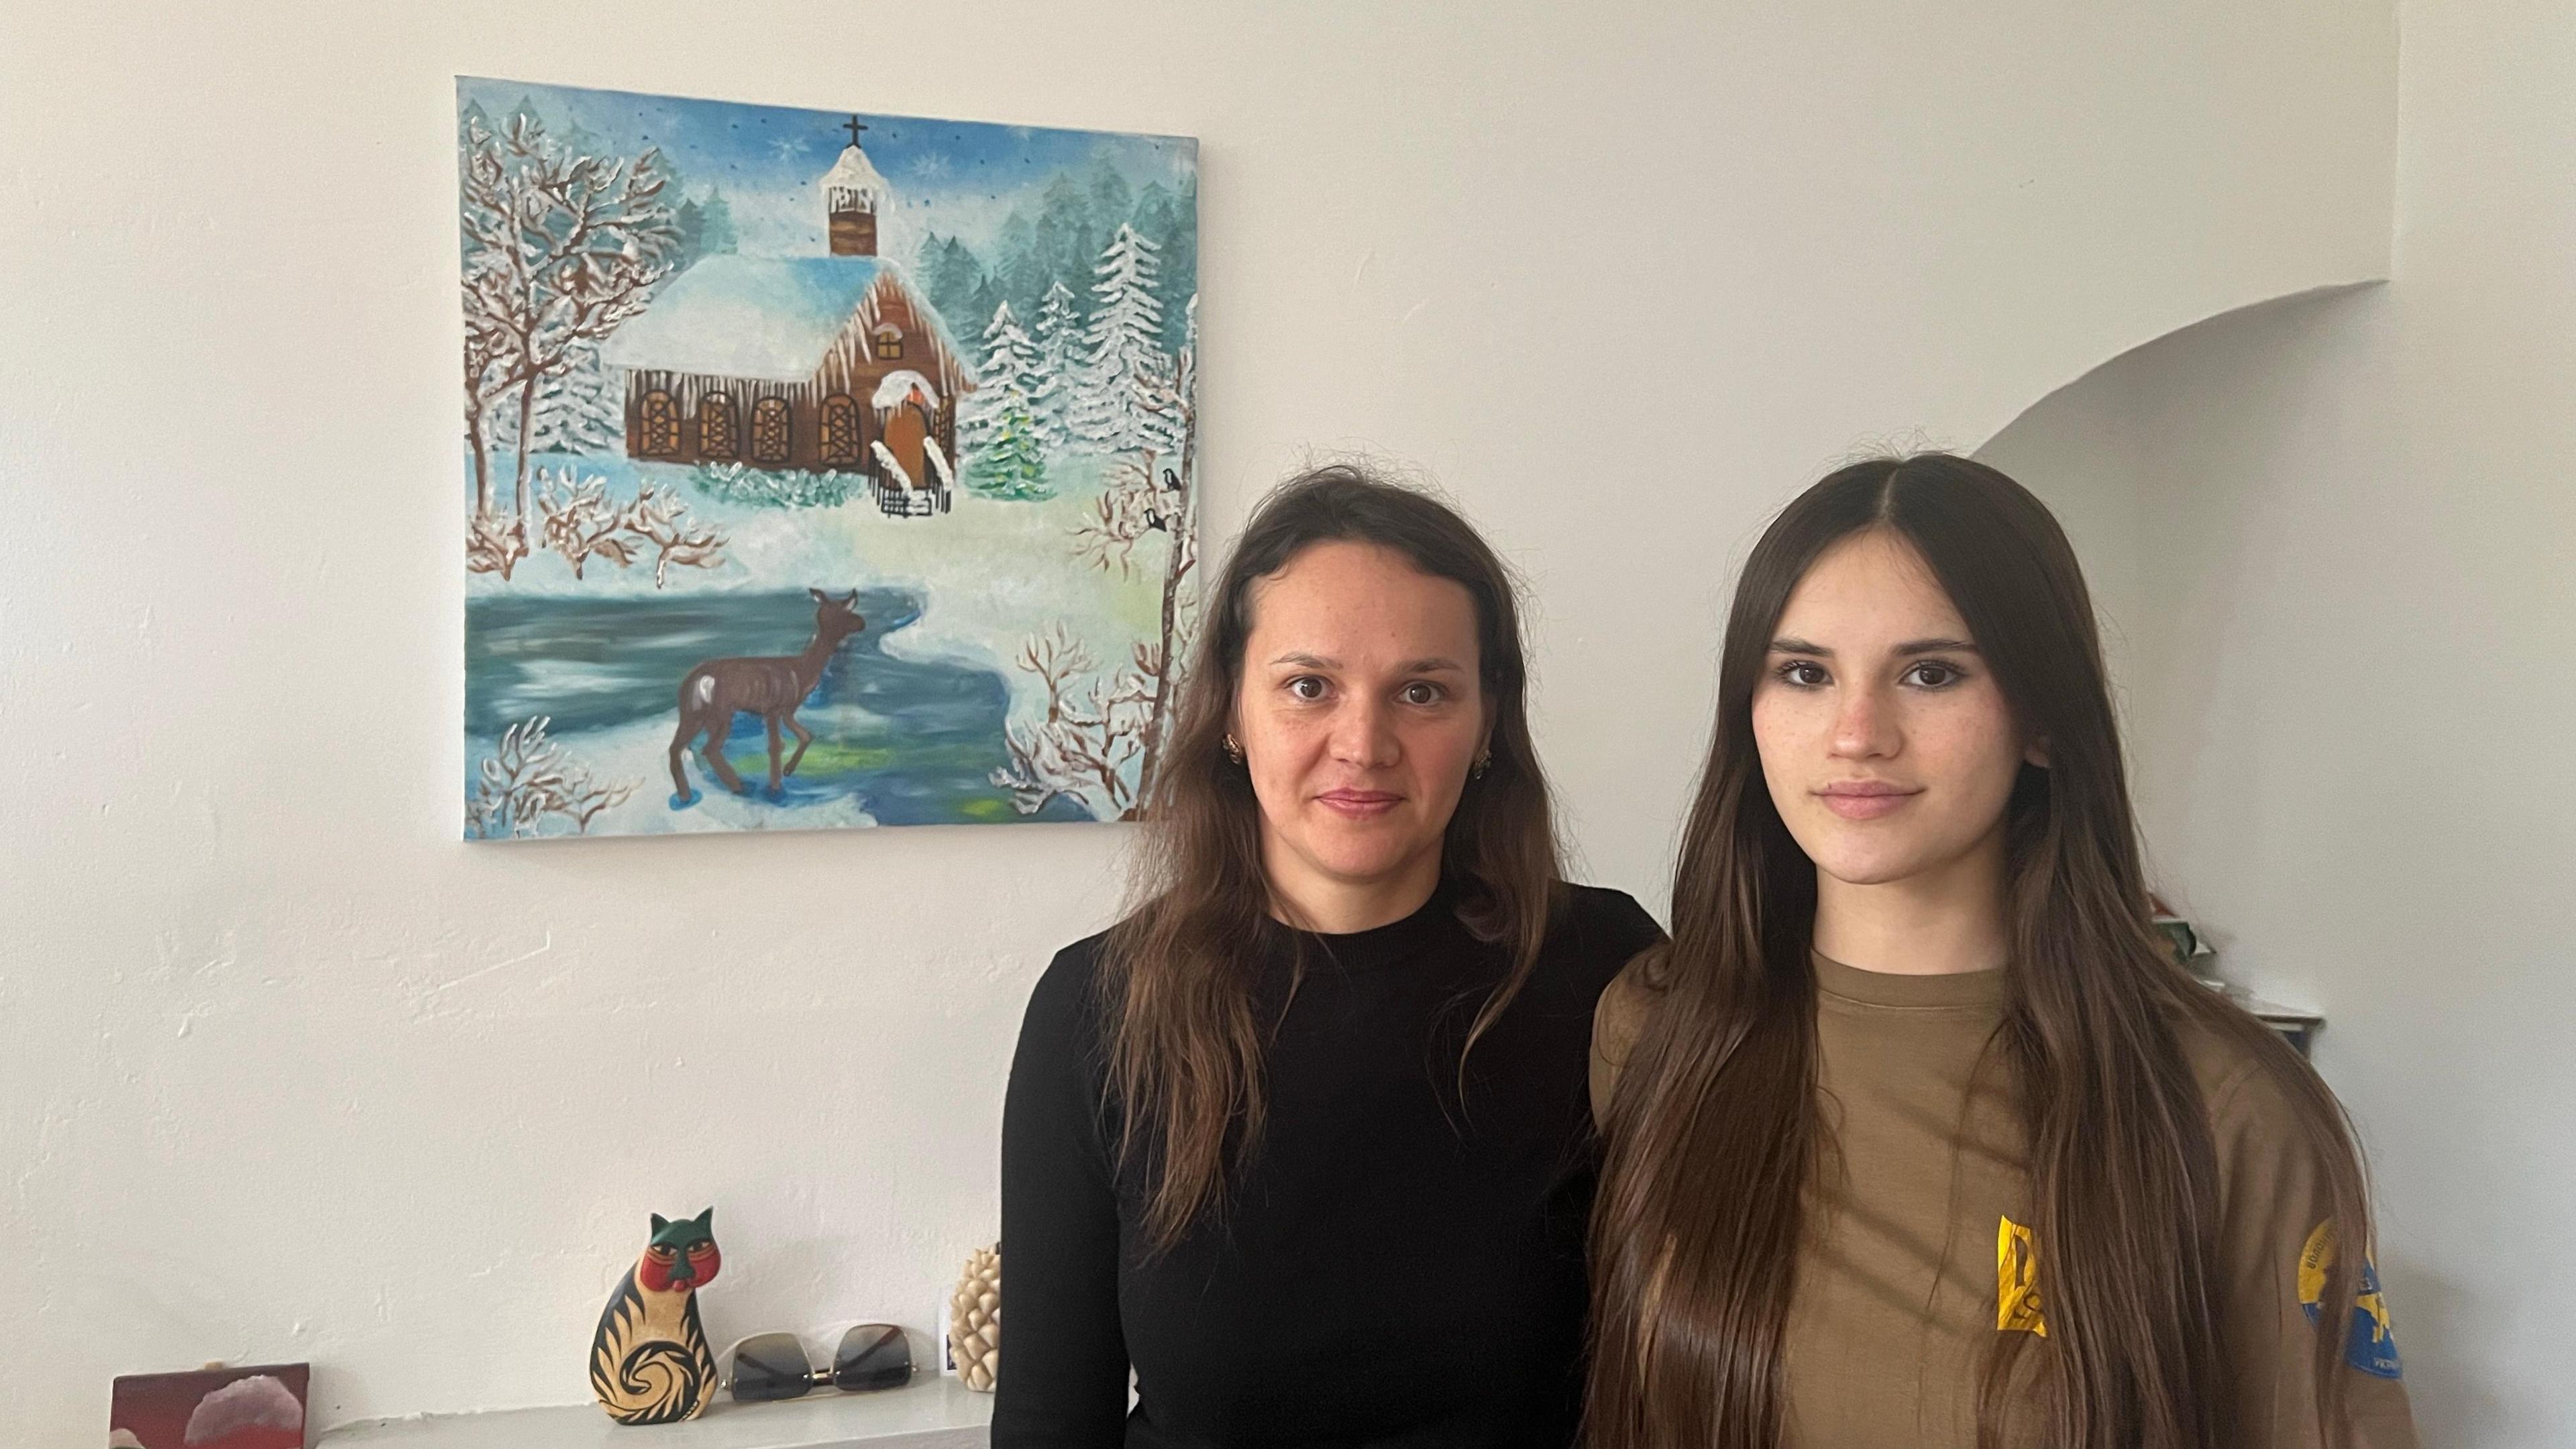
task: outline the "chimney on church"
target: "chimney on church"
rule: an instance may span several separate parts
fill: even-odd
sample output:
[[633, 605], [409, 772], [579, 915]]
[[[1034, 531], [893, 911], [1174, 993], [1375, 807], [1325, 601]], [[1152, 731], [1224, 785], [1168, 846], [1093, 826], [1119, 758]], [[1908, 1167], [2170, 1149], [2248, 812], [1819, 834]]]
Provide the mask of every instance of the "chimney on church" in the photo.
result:
[[826, 212], [830, 255], [875, 257], [878, 245], [877, 219], [887, 193], [887, 184], [860, 147], [859, 136], [868, 127], [854, 116], [843, 126], [850, 132], [850, 142], [831, 171], [819, 182]]

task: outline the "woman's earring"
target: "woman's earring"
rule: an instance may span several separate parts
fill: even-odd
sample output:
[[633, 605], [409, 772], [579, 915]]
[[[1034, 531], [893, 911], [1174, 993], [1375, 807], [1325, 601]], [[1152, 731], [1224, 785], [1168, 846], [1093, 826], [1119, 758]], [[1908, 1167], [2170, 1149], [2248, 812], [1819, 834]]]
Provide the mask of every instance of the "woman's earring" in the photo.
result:
[[1223, 748], [1229, 759], [1238, 766], [1245, 762], [1245, 753], [1241, 745], [1232, 734], [1228, 733], [1223, 738]]
[[1480, 754], [1471, 767], [1471, 779], [1481, 780], [1487, 773], [1492, 763], [1492, 756], [1490, 750]]

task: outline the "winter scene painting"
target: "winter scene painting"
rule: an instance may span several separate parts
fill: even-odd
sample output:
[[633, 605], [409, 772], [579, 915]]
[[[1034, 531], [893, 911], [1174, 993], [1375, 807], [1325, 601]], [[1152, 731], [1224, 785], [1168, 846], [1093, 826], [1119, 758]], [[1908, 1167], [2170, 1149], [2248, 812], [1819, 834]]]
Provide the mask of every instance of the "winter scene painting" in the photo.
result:
[[1130, 818], [1151, 777], [1195, 619], [1196, 143], [1190, 139], [806, 110], [464, 78], [458, 79], [466, 598], [465, 833], [468, 839]]

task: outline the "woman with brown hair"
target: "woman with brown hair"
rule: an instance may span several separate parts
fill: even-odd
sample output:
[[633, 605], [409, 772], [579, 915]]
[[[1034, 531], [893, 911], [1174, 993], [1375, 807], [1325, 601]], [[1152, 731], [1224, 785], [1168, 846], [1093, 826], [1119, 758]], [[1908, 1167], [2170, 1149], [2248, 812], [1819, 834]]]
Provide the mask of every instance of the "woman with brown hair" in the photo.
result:
[[1677, 865], [1672, 942], [1643, 954], [1610, 990], [1597, 1017], [1594, 1094], [1610, 1142], [1594, 1227], [1595, 1328], [1586, 1442], [1609, 1449], [2040, 1445], [2061, 1449], [2414, 1444], [2395, 1345], [2371, 1266], [2363, 1176], [2339, 1106], [2305, 1062], [2249, 1015], [2184, 972], [2154, 933], [2093, 612], [2073, 554], [2045, 506], [1995, 469], [1939, 454], [1855, 464], [1830, 475], [1783, 510], [1748, 558], [1726, 628], [1714, 738]]
[[1508, 572], [1475, 531], [1438, 501], [1342, 467], [1293, 479], [1257, 509], [1218, 582], [1151, 795], [1134, 909], [1110, 931], [1060, 952], [1033, 991], [1008, 1083], [1001, 1164], [1010, 1346], [991, 1431], [994, 1445], [1567, 1445], [1576, 1427], [1585, 1298], [1583, 1236], [1594, 1177], [1585, 1083], [1593, 1009], [1608, 979], [1661, 932], [1627, 895], [1563, 883], [1547, 790], [1525, 719], [1526, 667]]

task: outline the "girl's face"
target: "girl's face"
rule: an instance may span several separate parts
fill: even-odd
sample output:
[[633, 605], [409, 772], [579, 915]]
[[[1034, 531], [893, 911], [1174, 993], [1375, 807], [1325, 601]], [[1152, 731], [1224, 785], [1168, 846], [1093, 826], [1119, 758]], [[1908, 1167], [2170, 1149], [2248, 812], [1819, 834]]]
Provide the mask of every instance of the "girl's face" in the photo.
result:
[[1291, 902], [1317, 900], [1319, 893], [1386, 886], [1424, 876], [1436, 881], [1443, 836], [1489, 730], [1488, 707], [1480, 689], [1477, 619], [1471, 594], [1455, 581], [1423, 574], [1400, 554], [1375, 545], [1338, 541], [1311, 545], [1253, 587], [1252, 616], [1232, 719], [1261, 810], [1264, 862], [1274, 889]]
[[2021, 764], [2046, 762], [2023, 736], [1958, 613], [1914, 547], [1888, 530], [1869, 530], [1842, 541], [1820, 556], [1793, 592], [1773, 634], [1766, 670], [1752, 697], [1753, 729], [1770, 795], [1794, 839], [1821, 871], [1848, 885], [1871, 885], [1928, 879], [1985, 852], [1999, 851], [2006, 804]]

